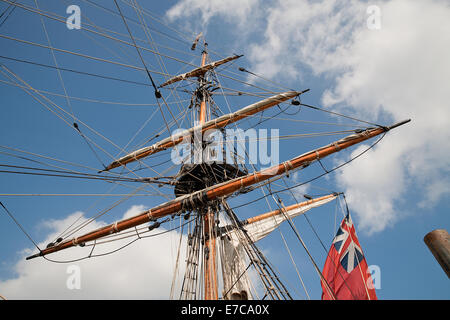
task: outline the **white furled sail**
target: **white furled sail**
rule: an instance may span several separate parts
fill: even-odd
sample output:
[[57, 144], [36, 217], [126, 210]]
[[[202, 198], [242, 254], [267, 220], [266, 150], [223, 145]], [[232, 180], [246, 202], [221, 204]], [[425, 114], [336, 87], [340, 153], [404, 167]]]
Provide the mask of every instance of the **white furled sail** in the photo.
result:
[[239, 58], [243, 56], [241, 55], [236, 55], [234, 56], [228, 57], [208, 64], [190, 71], [186, 73], [179, 75], [176, 76], [172, 78], [160, 85], [160, 87], [164, 87], [170, 84], [171, 84], [187, 79], [187, 78], [198, 77], [203, 75], [208, 71], [212, 69], [228, 62]]
[[230, 124], [279, 104], [287, 100], [294, 98], [307, 90], [300, 92], [292, 91], [281, 93], [252, 104], [232, 113], [226, 114], [214, 119], [185, 130], [162, 140], [150, 146], [145, 147], [128, 154], [113, 162], [103, 171], [106, 171], [118, 167], [145, 157], [163, 150], [165, 150], [183, 142], [184, 138], [191, 137], [196, 132], [204, 133], [208, 130], [222, 128]]
[[[223, 234], [221, 238], [223, 279], [224, 287], [224, 299], [235, 300], [241, 300], [252, 299], [250, 288], [250, 279], [246, 271], [249, 263], [245, 258], [244, 244], [248, 241], [241, 230], [231, 227], [230, 228], [224, 227], [229, 230]], [[314, 199], [286, 207], [283, 211], [277, 210], [260, 215], [246, 220], [242, 222], [242, 227], [248, 235], [252, 242], [256, 242], [262, 239], [268, 235], [287, 219], [291, 219], [300, 215], [313, 208], [318, 207], [335, 199], [339, 194], [331, 194], [326, 196]]]

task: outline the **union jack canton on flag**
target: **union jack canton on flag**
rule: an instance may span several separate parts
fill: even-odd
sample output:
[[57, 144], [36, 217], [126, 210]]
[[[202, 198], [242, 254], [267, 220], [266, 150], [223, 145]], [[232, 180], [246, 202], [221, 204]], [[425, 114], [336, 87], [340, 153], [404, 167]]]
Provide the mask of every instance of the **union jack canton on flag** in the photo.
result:
[[342, 222], [333, 241], [326, 260], [322, 273], [324, 278], [321, 282], [322, 288], [322, 300], [377, 300], [377, 298], [371, 276], [369, 272], [367, 263], [360, 245], [350, 214], [348, 213]]

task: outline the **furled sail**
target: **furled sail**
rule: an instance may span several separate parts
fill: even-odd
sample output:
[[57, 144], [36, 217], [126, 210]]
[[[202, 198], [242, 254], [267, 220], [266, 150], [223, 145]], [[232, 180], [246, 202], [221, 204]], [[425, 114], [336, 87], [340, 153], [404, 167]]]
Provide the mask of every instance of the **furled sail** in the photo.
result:
[[239, 58], [243, 56], [241, 55], [235, 55], [207, 64], [201, 67], [195, 69], [183, 74], [173, 77], [162, 84], [159, 86], [162, 87], [187, 79], [187, 78], [198, 77], [203, 75], [208, 71], [212, 69], [228, 62]]
[[265, 99], [247, 106], [235, 112], [224, 115], [173, 135], [158, 142], [150, 146], [142, 148], [124, 156], [108, 165], [105, 171], [107, 171], [133, 161], [137, 160], [166, 149], [173, 147], [178, 144], [183, 142], [184, 139], [192, 136], [194, 132], [199, 132], [203, 133], [209, 130], [221, 128], [238, 121], [244, 118], [267, 109], [278, 104], [295, 97], [307, 91], [306, 89], [305, 91], [301, 92], [292, 91], [279, 94]]
[[[221, 240], [223, 277], [224, 287], [224, 299], [235, 300], [241, 300], [252, 299], [250, 281], [246, 271], [248, 263], [246, 263], [245, 258], [244, 245], [247, 240], [242, 235], [242, 231], [233, 226], [221, 228], [226, 231], [222, 234]], [[334, 193], [323, 197], [313, 199], [286, 207], [283, 211], [279, 210], [273, 211], [242, 221], [242, 227], [249, 237], [251, 241], [256, 242], [262, 239], [268, 235], [287, 219], [291, 219], [300, 215], [311, 209], [325, 204], [335, 199], [339, 195]]]

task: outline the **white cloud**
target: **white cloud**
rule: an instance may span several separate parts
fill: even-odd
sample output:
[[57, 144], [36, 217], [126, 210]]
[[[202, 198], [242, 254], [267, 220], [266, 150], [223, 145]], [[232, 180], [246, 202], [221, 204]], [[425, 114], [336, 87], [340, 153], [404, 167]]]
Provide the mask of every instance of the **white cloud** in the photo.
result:
[[[0, 293], [8, 299], [168, 299], [172, 281], [172, 271], [175, 265], [176, 252], [172, 251], [174, 242], [178, 243], [180, 234], [176, 230], [158, 236], [139, 240], [124, 249], [113, 254], [66, 264], [53, 263], [40, 258], [25, 261], [25, 257], [33, 253], [33, 249], [26, 249], [21, 254], [21, 258], [14, 266], [15, 277], [4, 281], [0, 281]], [[77, 212], [64, 219], [48, 221], [42, 225], [48, 228], [50, 232], [46, 240], [38, 244], [41, 248], [52, 241], [69, 225], [83, 213]], [[81, 248], [77, 247], [47, 256], [54, 260], [69, 260], [87, 256], [92, 247]], [[130, 241], [129, 239], [122, 242], [100, 245], [94, 250], [94, 254], [104, 253], [120, 247]], [[75, 273], [70, 267], [80, 268], [80, 289], [68, 289], [67, 283]], [[145, 206], [133, 206], [124, 214], [124, 218], [137, 214]], [[97, 221], [82, 231], [85, 232], [103, 226], [105, 222]], [[166, 230], [161, 227], [151, 232], [156, 233]], [[179, 275], [183, 276], [184, 268], [181, 263]], [[184, 259], [184, 247], [182, 247], [180, 261]], [[83, 216], [80, 222], [87, 220]]]
[[[278, 81], [309, 81], [303, 77], [310, 72], [317, 77], [330, 81], [332, 87], [323, 94], [322, 101], [327, 107], [374, 121], [385, 123], [411, 118], [413, 122], [392, 132], [368, 154], [353, 162], [337, 175], [339, 185], [346, 192], [351, 208], [355, 211], [364, 230], [370, 233], [382, 231], [403, 216], [405, 210], [412, 211], [433, 206], [450, 193], [450, 151], [447, 144], [450, 139], [450, 91], [447, 84], [450, 77], [450, 61], [447, 56], [450, 49], [450, 4], [443, 0], [414, 1], [402, 0], [389, 0], [370, 3], [360, 0], [336, 1], [275, 0], [253, 2], [252, 7], [261, 9], [257, 27], [262, 27], [262, 37], [248, 38], [249, 53], [247, 57], [253, 64], [251, 70], [267, 77], [277, 77]], [[381, 10], [381, 30], [370, 30], [367, 25], [369, 5], [378, 5]], [[230, 11], [193, 6], [207, 19], [213, 13], [226, 18]], [[238, 27], [248, 35], [255, 35], [255, 25], [250, 22]], [[415, 203], [404, 205], [409, 193], [414, 193]], [[251, 11], [245, 10], [239, 13], [241, 21], [248, 21], [243, 14], [252, 15]], [[181, 1], [186, 4], [191, 1]]]
[[343, 52], [348, 44], [348, 40], [351, 36], [356, 26], [364, 21], [365, 5], [357, 1], [316, 1], [280, 0], [274, 2], [271, 8], [266, 9], [267, 14], [266, 27], [263, 41], [251, 45], [250, 56], [249, 60], [253, 61], [253, 70], [266, 76], [280, 76], [287, 80], [301, 78], [305, 67], [317, 74], [338, 70], [342, 67]]
[[450, 183], [447, 178], [450, 170], [450, 150], [446, 147], [450, 138], [450, 110], [447, 105], [450, 100], [450, 91], [445, 89], [445, 79], [450, 78], [450, 62], [447, 54], [450, 47], [450, 6], [442, 1], [427, 1], [413, 2], [401, 0], [387, 2], [381, 6], [382, 18], [381, 31], [362, 30], [356, 35], [346, 52], [349, 70], [341, 73], [337, 79], [335, 87], [324, 95], [324, 102], [329, 105], [343, 103], [351, 107], [360, 114], [370, 116], [386, 113], [395, 121], [411, 117], [412, 123], [389, 134], [385, 140], [377, 146], [371, 154], [345, 168], [339, 175], [339, 181], [351, 198], [350, 203], [357, 211], [368, 232], [381, 231], [399, 217], [397, 202], [406, 194], [419, 191], [416, 186], [425, 191], [418, 205], [424, 207], [431, 207], [437, 203], [441, 197], [449, 193]]

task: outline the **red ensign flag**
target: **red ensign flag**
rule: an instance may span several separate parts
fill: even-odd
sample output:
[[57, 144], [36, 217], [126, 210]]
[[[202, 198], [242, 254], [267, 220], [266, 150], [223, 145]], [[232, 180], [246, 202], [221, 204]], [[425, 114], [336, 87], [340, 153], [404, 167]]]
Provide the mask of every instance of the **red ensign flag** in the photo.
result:
[[323, 270], [323, 276], [327, 283], [322, 280], [322, 300], [377, 300], [377, 298], [371, 276], [369, 272], [367, 263], [356, 235], [356, 232], [349, 213], [343, 220], [330, 248]]

